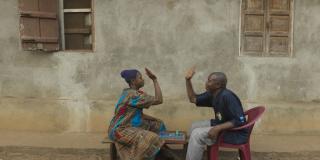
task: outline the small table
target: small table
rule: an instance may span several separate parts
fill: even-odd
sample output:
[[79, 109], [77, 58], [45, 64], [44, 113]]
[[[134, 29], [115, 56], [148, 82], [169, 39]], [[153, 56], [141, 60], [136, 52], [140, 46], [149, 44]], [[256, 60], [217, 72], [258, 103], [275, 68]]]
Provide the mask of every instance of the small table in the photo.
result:
[[187, 135], [185, 131], [167, 131], [163, 133], [160, 133], [159, 137], [165, 141], [165, 144], [179, 145], [183, 145], [183, 152], [186, 153], [187, 151], [188, 144]]

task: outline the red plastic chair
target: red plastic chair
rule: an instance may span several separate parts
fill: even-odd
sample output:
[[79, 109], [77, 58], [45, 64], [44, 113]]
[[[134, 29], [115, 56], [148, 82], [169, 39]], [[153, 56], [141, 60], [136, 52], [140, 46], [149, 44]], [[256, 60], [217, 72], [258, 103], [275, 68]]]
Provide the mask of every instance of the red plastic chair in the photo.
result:
[[236, 144], [230, 144], [223, 142], [223, 136], [224, 132], [220, 133], [216, 143], [211, 146], [208, 146], [208, 151], [209, 151], [208, 155], [208, 159], [211, 160], [218, 160], [219, 147], [226, 148], [234, 148], [239, 150], [239, 155], [241, 160], [251, 160], [250, 145], [250, 139], [251, 133], [255, 123], [261, 116], [265, 110], [265, 107], [263, 106], [257, 106], [245, 112], [245, 116], [246, 114], [248, 116], [246, 124], [242, 126], [235, 128], [230, 129], [229, 131], [234, 131], [246, 128], [250, 129], [249, 130], [249, 135], [247, 143], [243, 144], [239, 144], [235, 145]]

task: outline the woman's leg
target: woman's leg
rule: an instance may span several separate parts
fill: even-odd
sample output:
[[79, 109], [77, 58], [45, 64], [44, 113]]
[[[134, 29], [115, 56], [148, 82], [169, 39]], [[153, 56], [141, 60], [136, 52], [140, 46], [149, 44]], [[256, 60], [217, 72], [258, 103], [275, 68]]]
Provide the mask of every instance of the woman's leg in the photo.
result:
[[150, 159], [154, 157], [160, 150], [164, 143], [164, 141], [160, 139], [158, 135], [156, 133], [139, 128], [133, 127], [129, 127], [121, 130], [117, 130], [115, 142], [121, 144], [121, 147], [117, 147], [118, 152], [122, 160], [123, 159], [130, 159], [135, 160]]
[[143, 119], [142, 122], [141, 128], [143, 128], [143, 129], [151, 131], [158, 134], [162, 131], [165, 131], [166, 129], [166, 128], [163, 121], [159, 119], [153, 117], [145, 114], [143, 114], [142, 119]]

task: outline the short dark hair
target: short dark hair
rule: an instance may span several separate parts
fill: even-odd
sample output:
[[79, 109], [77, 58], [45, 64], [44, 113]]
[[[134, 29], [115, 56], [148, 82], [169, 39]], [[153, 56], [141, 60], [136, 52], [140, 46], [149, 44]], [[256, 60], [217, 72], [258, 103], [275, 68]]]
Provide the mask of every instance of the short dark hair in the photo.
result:
[[227, 78], [225, 74], [226, 73], [220, 72], [213, 72], [209, 75], [211, 76], [214, 75], [218, 78], [217, 79], [219, 82], [222, 88], [226, 88], [227, 82]]

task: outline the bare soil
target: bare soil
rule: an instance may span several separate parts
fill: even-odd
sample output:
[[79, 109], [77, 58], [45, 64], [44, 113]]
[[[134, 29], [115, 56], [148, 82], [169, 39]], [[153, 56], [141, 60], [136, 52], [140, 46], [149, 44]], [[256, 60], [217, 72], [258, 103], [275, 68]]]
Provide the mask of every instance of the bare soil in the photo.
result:
[[[59, 148], [27, 147], [18, 147], [9, 146], [5, 147], [0, 147], [0, 160], [110, 160], [108, 149], [74, 149], [62, 148], [64, 149]], [[320, 160], [320, 152], [297, 152], [293, 153], [285, 152], [280, 153], [272, 152], [252, 152], [252, 160]], [[220, 154], [219, 160], [237, 160], [238, 156], [237, 152], [229, 151], [221, 151]], [[175, 150], [176, 154], [180, 155], [181, 159], [184, 159], [184, 153], [182, 153], [182, 150]]]
[[[108, 145], [100, 143], [106, 135], [102, 133], [95, 134], [73, 133], [42, 133], [20, 132], [8, 132], [0, 131], [0, 160], [110, 160]], [[251, 140], [252, 160], [320, 160], [320, 135], [253, 135]], [[219, 160], [237, 160], [238, 156], [237, 151], [220, 151]], [[185, 153], [178, 147], [173, 147], [182, 160], [185, 156]]]

